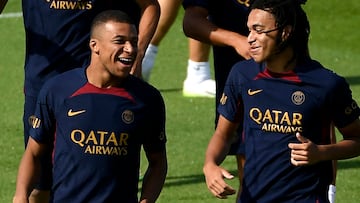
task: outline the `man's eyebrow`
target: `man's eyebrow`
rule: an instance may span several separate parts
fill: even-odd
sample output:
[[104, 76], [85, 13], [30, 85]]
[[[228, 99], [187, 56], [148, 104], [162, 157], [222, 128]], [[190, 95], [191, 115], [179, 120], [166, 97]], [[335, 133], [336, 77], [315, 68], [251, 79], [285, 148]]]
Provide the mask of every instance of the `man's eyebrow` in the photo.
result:
[[126, 36], [122, 35], [116, 35], [112, 38], [124, 38]]
[[112, 40], [116, 41], [115, 40], [130, 41], [138, 41], [138, 36], [130, 36], [120, 35], [116, 35], [112, 37]]
[[259, 24], [255, 24], [251, 26], [253, 29], [260, 28], [264, 28], [264, 25]]

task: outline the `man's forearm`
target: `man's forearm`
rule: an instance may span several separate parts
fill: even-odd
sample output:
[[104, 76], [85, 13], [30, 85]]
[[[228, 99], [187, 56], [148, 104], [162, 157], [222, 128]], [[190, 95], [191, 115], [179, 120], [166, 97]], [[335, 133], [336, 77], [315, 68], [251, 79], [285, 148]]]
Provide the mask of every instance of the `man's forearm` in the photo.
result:
[[152, 203], [156, 201], [156, 200], [159, 196], [164, 184], [167, 172], [167, 163], [166, 152], [161, 152], [163, 153], [159, 153], [151, 155], [150, 156], [152, 160], [152, 161], [149, 162], [149, 166], [145, 174], [143, 181], [141, 194], [140, 201], [142, 203]]
[[135, 75], [136, 76], [141, 76], [141, 66], [144, 55], [147, 48], [155, 32], [160, 16], [160, 9], [159, 5], [157, 1], [151, 2], [150, 3], [146, 1], [140, 2], [142, 1], [138, 1], [141, 8], [142, 15], [139, 24], [139, 34], [138, 51], [136, 61], [133, 66], [131, 73]]

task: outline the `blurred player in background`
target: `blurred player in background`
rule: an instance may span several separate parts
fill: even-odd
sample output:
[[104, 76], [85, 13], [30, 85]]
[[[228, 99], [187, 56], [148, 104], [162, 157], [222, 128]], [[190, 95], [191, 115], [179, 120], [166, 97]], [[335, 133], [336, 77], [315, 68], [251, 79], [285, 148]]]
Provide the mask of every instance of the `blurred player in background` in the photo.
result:
[[[352, 97], [350, 88], [345, 79], [325, 68], [318, 62], [312, 59], [309, 54], [308, 43], [310, 27], [306, 14], [300, 5], [306, 1], [286, 0], [256, 0], [252, 5], [247, 24], [249, 31], [248, 40], [252, 60], [240, 62], [235, 65], [229, 75], [219, 107], [220, 118], [215, 132], [208, 146], [204, 166], [204, 171], [208, 188], [217, 198], [224, 198], [228, 195], [234, 194], [235, 190], [225, 182], [223, 178], [232, 178], [231, 174], [219, 166], [223, 160], [232, 141], [233, 134], [239, 124], [243, 123], [246, 160], [241, 196], [238, 202], [244, 203], [251, 202], [328, 202], [328, 189], [333, 179], [332, 160], [347, 159], [360, 155], [360, 109]], [[337, 127], [344, 139], [333, 145], [329, 136], [332, 123]]]
[[[196, 40], [189, 38], [188, 42], [189, 44], [189, 56], [187, 68], [187, 75], [185, 80], [183, 84], [183, 95], [190, 97], [215, 97], [215, 81], [211, 79], [209, 59], [210, 50], [210, 46], [208, 44], [202, 43]], [[158, 52], [159, 46], [162, 40], [174, 22], [177, 16], [182, 0], [159, 0], [161, 10], [161, 14], [157, 28], [155, 33], [147, 49], [143, 62], [142, 76], [145, 81], [149, 81], [152, 69], [153, 69], [156, 57]]]
[[[155, 31], [160, 14], [160, 9], [156, 0], [127, 0], [123, 1], [109, 0], [72, 1], [68, 0], [64, 1], [36, 1], [22, 0], [22, 6], [26, 40], [25, 67], [25, 77], [24, 86], [25, 98], [23, 122], [24, 124], [24, 140], [26, 146], [28, 138], [28, 132], [34, 118], [34, 114], [36, 99], [43, 84], [49, 79], [63, 72], [88, 64], [90, 56], [90, 51], [88, 45], [91, 22], [95, 15], [107, 9], [118, 9], [124, 11], [136, 21], [139, 32], [138, 51], [138, 55], [136, 60], [133, 64], [132, 74], [141, 75], [141, 62], [147, 46], [151, 39]], [[48, 168], [43, 168], [41, 174], [40, 181], [35, 188], [36, 188], [30, 197], [30, 201], [41, 202], [47, 202], [51, 181], [50, 166], [51, 168], [50, 156], [43, 161], [47, 163]]]
[[[206, 43], [212, 44], [214, 60], [215, 77], [216, 87], [216, 103], [215, 101], [216, 110], [215, 127], [217, 123], [219, 114], [218, 114], [217, 110], [227, 77], [233, 65], [237, 62], [250, 58], [248, 51], [249, 49], [249, 45], [247, 41], [248, 28], [246, 26], [246, 22], [250, 3], [247, 1], [238, 1], [228, 0], [222, 1], [200, 0], [184, 0], [183, 4], [185, 11], [183, 22], [184, 33], [189, 37], [199, 40]], [[244, 152], [244, 147], [241, 143], [241, 126], [238, 130], [240, 135], [235, 137], [234, 142], [229, 152], [229, 155], [236, 155], [238, 170], [238, 177], [240, 182], [242, 181], [243, 167], [245, 161]], [[241, 191], [241, 184], [238, 190]]]
[[[39, 173], [40, 159], [46, 153], [53, 154], [53, 182], [50, 202], [141, 202], [152, 203], [156, 201], [162, 189], [167, 171], [165, 123], [165, 107], [164, 102], [160, 94], [156, 89], [140, 79], [130, 74], [131, 68], [136, 59], [138, 38], [135, 25], [126, 13], [116, 10], [101, 12], [94, 20], [91, 30], [91, 37], [89, 45], [91, 49], [91, 62], [87, 67], [75, 69], [62, 74], [51, 79], [42, 87], [36, 107], [35, 116], [26, 150], [20, 163], [14, 203], [26, 202]], [[144, 177], [139, 201], [137, 196], [138, 187], [141, 147], [143, 145], [149, 164]]]

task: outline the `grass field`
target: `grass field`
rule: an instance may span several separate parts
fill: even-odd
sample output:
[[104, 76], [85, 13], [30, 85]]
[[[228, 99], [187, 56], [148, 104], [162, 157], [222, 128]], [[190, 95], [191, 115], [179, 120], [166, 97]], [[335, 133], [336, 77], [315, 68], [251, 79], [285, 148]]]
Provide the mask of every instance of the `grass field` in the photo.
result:
[[[150, 82], [162, 91], [167, 107], [167, 125], [168, 147], [169, 171], [165, 186], [158, 202], [163, 203], [178, 203], [182, 202], [199, 203], [235, 202], [235, 196], [225, 200], [217, 200], [207, 191], [202, 172], [202, 167], [205, 148], [213, 130], [214, 106], [214, 99], [184, 98], [181, 93], [182, 83], [185, 78], [188, 48], [186, 39], [182, 32], [181, 22], [183, 14], [181, 10], [175, 23], [161, 45], [153, 73]], [[23, 97], [23, 88], [24, 35], [22, 17], [0, 18], [0, 113], [0, 202], [11, 202], [15, 187], [15, 182], [18, 164], [23, 151], [22, 119]], [[358, 0], [350, 0], [345, 3], [335, 0], [321, 1], [309, 0], [305, 8], [307, 10], [312, 28], [310, 43], [310, 49], [312, 57], [322, 62], [325, 66], [346, 77], [351, 86], [355, 100], [360, 101], [360, 24], [359, 5]], [[337, 179], [337, 203], [352, 203], [359, 202], [360, 196], [360, 172], [360, 158], [340, 161]], [[20, 1], [10, 0], [4, 13], [21, 12]], [[235, 171], [234, 157], [228, 157], [223, 165], [231, 171]], [[238, 181], [232, 180], [228, 182], [236, 187]], [[142, 166], [143, 171], [147, 166]]]

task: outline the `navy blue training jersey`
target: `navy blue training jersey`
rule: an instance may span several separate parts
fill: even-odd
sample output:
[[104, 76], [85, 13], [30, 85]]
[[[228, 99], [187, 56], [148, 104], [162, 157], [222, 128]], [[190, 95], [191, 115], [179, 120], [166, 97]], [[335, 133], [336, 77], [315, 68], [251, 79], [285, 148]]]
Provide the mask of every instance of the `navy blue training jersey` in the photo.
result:
[[102, 11], [109, 9], [118, 9], [127, 13], [137, 23], [140, 18], [140, 9], [134, 0], [125, 0], [121, 1], [111, 0], [89, 0], [85, 1], [73, 0], [54, 1], [36, 0], [22, 0], [22, 6], [26, 39], [25, 74], [25, 95], [37, 97], [38, 93], [45, 81], [54, 76], [67, 70], [80, 67], [89, 60], [90, 52], [88, 43], [91, 23], [94, 17]]
[[53, 202], [116, 202], [137, 203], [138, 182], [141, 146], [148, 152], [158, 152], [164, 150], [166, 141], [165, 130], [165, 109], [163, 99], [157, 90], [142, 80], [130, 75], [120, 88], [98, 88], [89, 83], [85, 75], [85, 69], [74, 69], [52, 79], [44, 85], [39, 96], [35, 114], [36, 118], [29, 135], [38, 142], [49, 144], [54, 143], [53, 154]]
[[284, 74], [276, 74], [269, 72], [263, 64], [259, 64], [251, 60], [236, 63], [230, 74], [218, 109], [221, 115], [231, 121], [239, 121], [243, 115], [243, 129], [246, 159], [241, 197], [239, 202], [243, 203], [262, 202], [309, 202], [318, 203], [327, 202], [327, 188], [332, 178], [332, 170], [331, 161], [324, 161], [313, 165], [303, 166], [293, 166], [290, 161], [291, 150], [287, 147], [289, 143], [299, 143], [295, 134], [299, 132], [316, 144], [330, 144], [329, 130], [331, 121], [340, 128], [349, 124], [359, 117], [360, 113], [359, 107], [353, 99], [349, 87], [345, 79], [326, 69], [316, 61], [310, 60], [304, 64], [298, 66], [291, 72]]
[[[192, 6], [197, 6], [202, 7], [208, 10], [209, 14], [209, 20], [217, 26], [224, 29], [239, 33], [240, 34], [246, 36], [248, 35], [247, 21], [247, 17], [249, 12], [250, 0], [187, 0], [183, 0], [183, 7], [186, 8]], [[234, 48], [230, 47], [218, 46], [213, 46], [213, 50], [214, 64], [216, 83], [217, 88], [216, 101], [218, 103], [226, 81], [228, 74], [230, 71], [232, 66], [237, 62], [245, 59], [236, 52]]]

